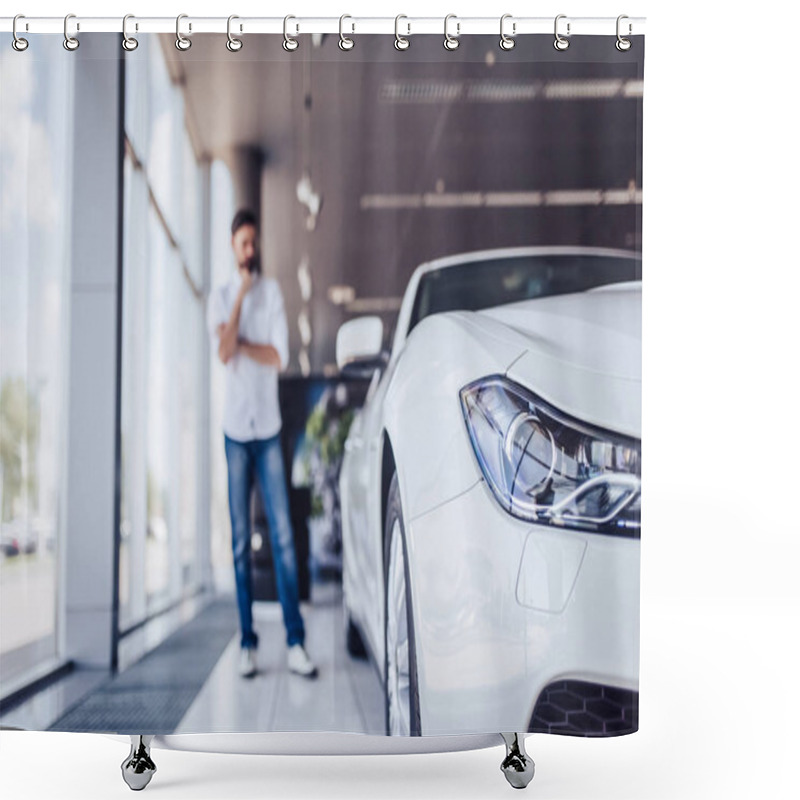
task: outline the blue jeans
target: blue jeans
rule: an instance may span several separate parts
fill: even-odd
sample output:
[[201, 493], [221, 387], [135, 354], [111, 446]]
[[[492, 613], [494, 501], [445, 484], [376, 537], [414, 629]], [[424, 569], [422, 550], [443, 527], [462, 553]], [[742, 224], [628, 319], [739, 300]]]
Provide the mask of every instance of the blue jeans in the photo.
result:
[[259, 638], [253, 627], [252, 614], [251, 549], [251, 521], [250, 504], [253, 473], [257, 476], [268, 522], [277, 587], [287, 634], [287, 646], [304, 643], [305, 633], [299, 606], [298, 574], [280, 439], [280, 433], [270, 438], [241, 442], [225, 436], [225, 449], [228, 468], [228, 481], [233, 553], [242, 647], [257, 647]]

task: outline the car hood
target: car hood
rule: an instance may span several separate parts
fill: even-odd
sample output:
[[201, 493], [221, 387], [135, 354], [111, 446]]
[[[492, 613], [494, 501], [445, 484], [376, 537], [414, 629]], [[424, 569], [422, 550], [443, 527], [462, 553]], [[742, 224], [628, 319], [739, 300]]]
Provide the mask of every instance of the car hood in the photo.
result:
[[641, 280], [609, 285], [577, 293], [535, 299], [484, 310], [469, 315], [474, 332], [525, 350], [508, 363], [505, 370], [509, 378], [523, 385], [564, 412], [587, 422], [641, 439]]

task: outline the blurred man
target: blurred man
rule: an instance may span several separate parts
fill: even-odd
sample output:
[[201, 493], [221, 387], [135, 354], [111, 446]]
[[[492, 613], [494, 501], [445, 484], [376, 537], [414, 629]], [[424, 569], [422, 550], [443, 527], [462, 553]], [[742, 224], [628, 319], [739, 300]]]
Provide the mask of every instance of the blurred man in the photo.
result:
[[281, 419], [278, 398], [278, 373], [288, 362], [288, 333], [282, 295], [277, 280], [262, 275], [258, 249], [258, 227], [255, 215], [247, 209], [237, 211], [232, 223], [232, 244], [237, 269], [227, 282], [213, 289], [209, 297], [207, 322], [215, 351], [226, 369], [226, 392], [223, 427], [228, 473], [229, 503], [238, 607], [241, 629], [240, 674], [247, 678], [257, 672], [256, 652], [260, 640], [253, 626], [252, 612], [250, 499], [253, 473], [260, 488], [268, 521], [276, 580], [286, 633], [288, 669], [306, 677], [316, 677], [317, 670], [304, 649], [305, 630], [299, 607], [298, 575], [280, 439]]

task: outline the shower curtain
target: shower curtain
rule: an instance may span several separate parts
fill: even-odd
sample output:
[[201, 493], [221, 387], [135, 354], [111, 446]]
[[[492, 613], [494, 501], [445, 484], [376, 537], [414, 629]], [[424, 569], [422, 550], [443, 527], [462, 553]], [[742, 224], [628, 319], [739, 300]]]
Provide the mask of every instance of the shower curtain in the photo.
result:
[[349, 50], [336, 35], [309, 35], [292, 51], [278, 34], [242, 36], [242, 46], [226, 47], [226, 35], [196, 33], [180, 48], [174, 34], [141, 34], [130, 51], [112, 33], [85, 33], [71, 52], [60, 35], [31, 35], [25, 52], [3, 45], [0, 59], [2, 241], [0, 245], [2, 553], [0, 557], [0, 723], [7, 728], [136, 734], [315, 731], [416, 736], [514, 731], [596, 736], [627, 734], [638, 729], [639, 565], [641, 535], [642, 35], [620, 50], [614, 36], [574, 36], [562, 50], [551, 35], [527, 35], [505, 50], [494, 35], [461, 36], [452, 50], [436, 35], [411, 36], [405, 49], [391, 35], [353, 34]]

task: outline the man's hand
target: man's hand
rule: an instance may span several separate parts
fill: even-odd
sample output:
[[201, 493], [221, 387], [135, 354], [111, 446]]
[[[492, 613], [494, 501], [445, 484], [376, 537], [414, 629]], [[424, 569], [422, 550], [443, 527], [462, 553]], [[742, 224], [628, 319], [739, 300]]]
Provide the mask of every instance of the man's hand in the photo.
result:
[[239, 267], [239, 271], [241, 278], [241, 283], [239, 291], [239, 296], [244, 297], [253, 285], [254, 275], [255, 274], [248, 269]]

